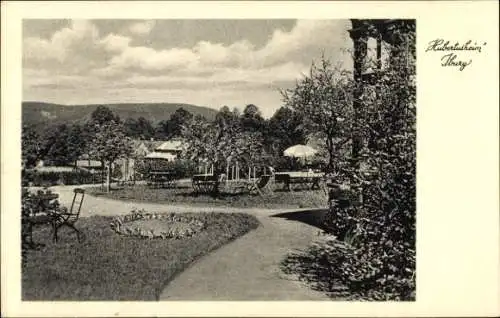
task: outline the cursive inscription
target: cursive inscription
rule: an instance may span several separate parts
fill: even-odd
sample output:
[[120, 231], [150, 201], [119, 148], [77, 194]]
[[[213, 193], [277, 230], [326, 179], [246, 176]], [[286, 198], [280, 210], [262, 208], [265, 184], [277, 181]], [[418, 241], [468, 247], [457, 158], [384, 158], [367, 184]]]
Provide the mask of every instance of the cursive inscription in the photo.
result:
[[487, 42], [479, 43], [476, 41], [468, 40], [465, 42], [454, 42], [442, 39], [436, 39], [429, 42], [425, 52], [439, 52], [444, 53], [441, 57], [441, 67], [454, 67], [461, 71], [462, 71], [467, 67], [472, 64], [472, 58], [469, 54], [481, 54]]

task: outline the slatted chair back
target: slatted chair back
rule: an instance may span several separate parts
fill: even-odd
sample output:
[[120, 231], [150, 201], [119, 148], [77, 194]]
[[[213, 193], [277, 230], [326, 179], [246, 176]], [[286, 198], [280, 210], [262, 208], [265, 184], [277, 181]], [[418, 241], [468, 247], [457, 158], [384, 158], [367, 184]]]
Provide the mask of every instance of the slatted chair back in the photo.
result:
[[256, 184], [256, 186], [259, 190], [260, 189], [264, 188], [268, 184], [271, 179], [271, 175], [262, 175], [258, 180]]
[[80, 188], [76, 188], [75, 190], [74, 188], [74, 194], [68, 217], [66, 221], [66, 222], [71, 223], [73, 223], [77, 221], [79, 217], [85, 194], [84, 190]]
[[264, 195], [263, 190], [268, 189], [271, 183], [272, 183], [273, 175], [262, 175], [256, 182], [252, 182], [249, 187], [248, 189], [250, 193], [255, 192], [259, 193], [257, 194]]
[[64, 226], [68, 227], [75, 231], [79, 242], [81, 239], [81, 232], [74, 226], [79, 217], [81, 210], [85, 193], [83, 189], [77, 188], [74, 191], [74, 195], [72, 201], [69, 212], [65, 207], [52, 215], [53, 231], [53, 241], [56, 242], [58, 241], [58, 229]]

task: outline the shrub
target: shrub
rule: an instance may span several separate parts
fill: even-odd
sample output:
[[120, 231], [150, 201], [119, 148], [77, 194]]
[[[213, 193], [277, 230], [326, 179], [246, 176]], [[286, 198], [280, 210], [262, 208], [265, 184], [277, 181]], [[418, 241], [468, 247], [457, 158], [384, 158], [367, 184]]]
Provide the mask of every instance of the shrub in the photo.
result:
[[366, 141], [359, 154], [354, 153], [356, 161], [351, 161], [347, 158], [340, 158], [340, 162], [336, 162], [336, 173], [334, 183], [346, 185], [342, 190], [336, 189], [330, 193], [330, 210], [326, 222], [327, 229], [338, 238], [310, 248], [307, 257], [298, 258], [303, 262], [309, 257], [310, 271], [319, 266], [323, 271], [314, 278], [326, 285], [326, 289], [331, 292], [336, 284], [347, 288], [348, 292], [372, 300], [411, 300], [415, 298], [415, 248], [416, 230], [415, 226], [416, 200], [416, 127], [415, 86], [412, 77], [415, 73], [415, 63], [411, 59], [415, 52], [415, 24], [411, 23], [392, 33], [391, 62], [383, 74], [378, 74], [375, 81], [370, 83], [362, 81], [354, 83], [352, 92], [357, 106], [355, 110], [356, 117], [349, 129], [349, 135], [361, 137], [361, 141]]
[[47, 206], [43, 203], [42, 196], [51, 194], [51, 190], [39, 190], [35, 193], [30, 192], [28, 189], [23, 187], [22, 189], [21, 206], [21, 256], [22, 264], [25, 265], [27, 261], [27, 250], [31, 248], [30, 243], [30, 227], [29, 218], [35, 215], [44, 208], [50, 210], [54, 210], [59, 208], [59, 202], [56, 200], [52, 202]]
[[22, 170], [22, 182], [23, 186], [42, 186], [65, 185], [73, 185], [97, 183], [102, 183], [102, 176], [100, 172], [92, 173], [88, 171], [84, 170], [62, 171], [46, 171], [26, 170]]
[[353, 291], [369, 293], [371, 298], [379, 300], [389, 299], [404, 300], [414, 299], [415, 293], [415, 244], [416, 230], [415, 226], [416, 196], [416, 130], [415, 87], [410, 78], [414, 71], [415, 65], [407, 62], [405, 54], [399, 55], [401, 49], [406, 49], [405, 44], [414, 45], [414, 33], [394, 32], [395, 37], [401, 36], [399, 43], [403, 45], [393, 47], [395, 56], [385, 75], [378, 80], [376, 85], [361, 84], [365, 92], [361, 97], [364, 105], [359, 116], [359, 125], [352, 129], [369, 142], [363, 149], [361, 155], [363, 166], [372, 174], [362, 174], [359, 169], [348, 170], [345, 175], [351, 186], [349, 190], [351, 198], [361, 198], [360, 200], [352, 199], [346, 207], [333, 203], [331, 209], [330, 225], [348, 247], [339, 256], [334, 251], [330, 256], [330, 261], [339, 280]]
[[146, 175], [152, 171], [174, 171], [175, 177], [179, 179], [184, 178], [189, 178], [197, 173], [197, 165], [194, 161], [188, 160], [176, 160], [172, 161], [160, 160], [138, 160], [136, 166], [136, 170], [139, 174]]

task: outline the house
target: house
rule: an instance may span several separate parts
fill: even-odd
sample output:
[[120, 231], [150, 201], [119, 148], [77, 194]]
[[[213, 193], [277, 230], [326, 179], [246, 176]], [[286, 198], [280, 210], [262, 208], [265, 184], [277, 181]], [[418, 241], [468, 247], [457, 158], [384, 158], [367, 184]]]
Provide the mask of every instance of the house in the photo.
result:
[[91, 160], [88, 154], [84, 154], [80, 156], [80, 157], [74, 164], [75, 167], [78, 168], [85, 170], [102, 170], [102, 164], [99, 160]]
[[121, 179], [128, 180], [134, 180], [136, 172], [136, 164], [137, 160], [142, 160], [152, 153], [153, 153], [155, 149], [164, 143], [164, 141], [146, 140], [132, 140], [132, 146], [133, 152], [130, 157], [120, 159], [115, 162], [115, 166], [120, 168], [121, 175]]
[[173, 139], [173, 140], [163, 142], [163, 143], [154, 149], [154, 151], [148, 154], [145, 158], [154, 159], [163, 159], [169, 161], [173, 161], [177, 159], [182, 152], [185, 146], [185, 144], [180, 140]]
[[184, 145], [180, 140], [161, 141], [151, 140], [132, 140], [132, 146], [133, 152], [129, 157], [118, 159], [114, 164], [114, 169], [119, 169], [120, 173], [120, 179], [125, 180], [135, 180], [136, 176], [137, 160], [155, 160], [157, 159], [169, 161], [173, 161], [178, 158], [183, 149]]
[[121, 179], [128, 180], [132, 180], [135, 178], [136, 170], [136, 161], [145, 159], [148, 160], [160, 160], [173, 161], [177, 159], [182, 151], [184, 146], [182, 141], [176, 139], [168, 141], [157, 141], [153, 140], [149, 141], [137, 140], [133, 140], [133, 146], [134, 152], [130, 157], [121, 159], [116, 162], [116, 165], [120, 167], [121, 175]]

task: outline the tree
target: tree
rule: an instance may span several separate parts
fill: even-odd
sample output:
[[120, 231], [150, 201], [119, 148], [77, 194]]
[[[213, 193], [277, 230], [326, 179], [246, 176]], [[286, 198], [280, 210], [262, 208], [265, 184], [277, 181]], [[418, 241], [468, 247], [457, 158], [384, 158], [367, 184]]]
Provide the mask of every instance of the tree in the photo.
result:
[[77, 161], [84, 152], [86, 147], [87, 135], [85, 132], [83, 127], [79, 124], [74, 124], [70, 129], [69, 133], [66, 140], [68, 153], [67, 152], [67, 156], [68, 162], [74, 162], [75, 166]]
[[65, 124], [62, 124], [54, 126], [49, 126], [46, 130], [44, 134], [41, 153], [43, 159], [53, 165], [59, 166], [63, 166], [67, 165], [70, 161], [70, 153], [67, 142], [70, 132], [69, 127]]
[[143, 140], [147, 140], [151, 139], [154, 135], [155, 131], [150, 121], [145, 118], [141, 116], [136, 120], [132, 118], [127, 118], [124, 123], [125, 134], [129, 137], [142, 139]]
[[251, 132], [262, 132], [265, 127], [265, 121], [261, 114], [261, 112], [257, 106], [253, 104], [248, 104], [245, 108], [240, 118], [242, 127], [244, 131]]
[[157, 138], [162, 139], [167, 139], [177, 137], [182, 137], [182, 130], [184, 125], [189, 122], [193, 119], [193, 114], [180, 107], [170, 116], [169, 120], [165, 121], [165, 120], [159, 122], [156, 128], [156, 134]]
[[94, 132], [92, 140], [89, 141], [88, 148], [88, 152], [90, 157], [101, 161], [102, 166], [106, 168], [106, 190], [110, 192], [111, 166], [116, 160], [131, 154], [132, 150], [131, 144], [131, 140], [125, 136], [123, 126], [113, 120], [94, 125]]
[[34, 166], [40, 157], [40, 137], [32, 126], [23, 125], [22, 130], [22, 139], [21, 137], [22, 145], [22, 158], [25, 167], [29, 168]]
[[[257, 164], [262, 156], [263, 152], [262, 139], [256, 134], [249, 134], [242, 131], [239, 119], [237, 113], [231, 112], [227, 106], [221, 108], [213, 122], [211, 122], [199, 116], [194, 117], [182, 130], [182, 136], [188, 145], [183, 154], [188, 158], [199, 162], [204, 161], [213, 164], [214, 168], [214, 173], [217, 177], [222, 173], [224, 173], [227, 166], [232, 163], [238, 163], [244, 165], [248, 165]], [[213, 195], [217, 196], [219, 193], [219, 184], [215, 185]]]
[[281, 156], [284, 150], [289, 147], [298, 144], [302, 144], [306, 142], [305, 134], [302, 121], [298, 114], [289, 108], [281, 106], [269, 120], [266, 136], [266, 144], [269, 145], [270, 151], [276, 156]]
[[111, 111], [108, 107], [100, 105], [93, 111], [91, 115], [90, 122], [95, 123], [100, 125], [110, 121], [120, 122], [120, 118]]
[[126, 119], [123, 124], [124, 126], [124, 130], [125, 134], [129, 137], [134, 138], [138, 137], [140, 134], [138, 133], [137, 124], [137, 120], [131, 117], [130, 117]]
[[155, 138], [160, 140], [167, 139], [167, 137], [169, 134], [170, 129], [169, 126], [170, 125], [168, 120], [163, 120], [159, 122], [158, 123], [155, 128]]
[[169, 138], [176, 137], [180, 137], [182, 133], [182, 129], [185, 124], [190, 121], [193, 116], [190, 112], [185, 110], [182, 108], [178, 108], [171, 116], [170, 118], [168, 127], [169, 129], [167, 137]]
[[283, 100], [286, 106], [296, 113], [298, 116], [304, 120], [304, 127], [308, 133], [318, 133], [325, 141], [325, 146], [329, 155], [327, 170], [332, 171], [336, 162], [337, 149], [350, 141], [351, 137], [353, 89], [353, 85], [352, 78], [349, 73], [335, 66], [323, 56], [318, 66], [313, 62], [309, 74], [297, 82], [295, 88], [282, 91]]

